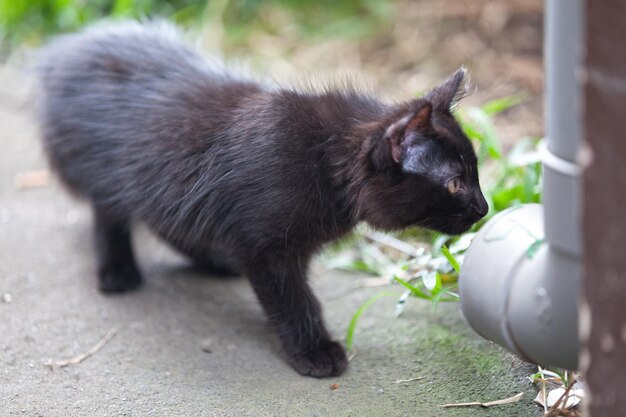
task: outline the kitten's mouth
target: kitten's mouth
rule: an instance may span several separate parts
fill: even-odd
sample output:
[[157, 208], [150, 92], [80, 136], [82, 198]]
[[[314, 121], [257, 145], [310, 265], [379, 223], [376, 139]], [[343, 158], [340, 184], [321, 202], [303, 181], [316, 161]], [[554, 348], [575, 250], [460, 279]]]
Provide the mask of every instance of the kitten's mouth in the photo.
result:
[[451, 217], [438, 219], [437, 221], [427, 222], [421, 226], [447, 235], [459, 235], [468, 231], [479, 219], [474, 219], [460, 218], [457, 216], [449, 216]]
[[442, 233], [449, 235], [458, 235], [462, 234], [466, 232], [472, 227], [474, 223], [468, 223], [470, 224], [460, 225], [455, 225], [447, 226], [435, 229], [436, 230]]

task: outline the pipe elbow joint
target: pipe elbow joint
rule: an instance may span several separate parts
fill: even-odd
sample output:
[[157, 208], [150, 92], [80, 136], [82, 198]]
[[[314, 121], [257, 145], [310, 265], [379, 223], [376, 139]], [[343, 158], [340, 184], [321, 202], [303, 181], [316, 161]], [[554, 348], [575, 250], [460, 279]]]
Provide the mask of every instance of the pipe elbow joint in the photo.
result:
[[576, 369], [578, 364], [578, 298], [580, 263], [576, 256], [547, 243], [544, 236], [543, 205], [529, 204], [510, 209], [498, 214], [483, 226], [474, 239], [466, 254], [459, 281], [462, 309], [469, 324], [482, 336], [497, 343], [533, 363], [556, 366], [568, 369]]

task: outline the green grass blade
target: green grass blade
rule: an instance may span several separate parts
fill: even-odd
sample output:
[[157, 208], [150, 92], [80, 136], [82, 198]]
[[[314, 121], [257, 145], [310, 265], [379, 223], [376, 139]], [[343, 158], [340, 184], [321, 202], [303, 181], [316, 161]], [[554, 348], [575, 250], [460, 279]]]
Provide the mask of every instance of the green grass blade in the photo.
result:
[[432, 297], [425, 293], [425, 292], [396, 276], [394, 276], [394, 280], [402, 285], [406, 288], [410, 290], [413, 295], [419, 298], [425, 299], [430, 301]]
[[444, 245], [441, 247], [441, 251], [444, 256], [448, 261], [453, 268], [457, 273], [460, 273], [460, 266], [458, 262], [455, 258], [450, 252], [447, 246]]
[[367, 308], [380, 298], [388, 296], [398, 296], [398, 294], [393, 293], [385, 291], [375, 295], [370, 298], [359, 307], [353, 316], [347, 330], [346, 339], [346, 344], [348, 351], [352, 348], [354, 333], [357, 324], [360, 317]]
[[439, 254], [441, 250], [441, 248], [451, 237], [447, 235], [443, 234], [439, 234], [434, 240], [432, 244], [432, 252], [433, 256], [435, 256]]
[[467, 114], [477, 131], [482, 138], [481, 145], [486, 147], [487, 153], [494, 159], [498, 160], [502, 158], [501, 146], [496, 133], [495, 127], [490, 117], [483, 109], [476, 107], [472, 107], [467, 110]]
[[527, 203], [533, 202], [535, 191], [535, 186], [538, 182], [538, 178], [534, 167], [530, 166], [525, 168], [524, 172], [522, 202]]
[[431, 311], [435, 312], [438, 303], [443, 302], [459, 302], [460, 298], [458, 294], [451, 291], [452, 289], [456, 289], [458, 287], [456, 286], [452, 287], [449, 287], [443, 290], [434, 296], [432, 300], [432, 306]]
[[489, 115], [493, 115], [507, 110], [525, 101], [527, 98], [526, 94], [522, 93], [512, 95], [492, 100], [488, 102], [481, 106], [484, 112]]

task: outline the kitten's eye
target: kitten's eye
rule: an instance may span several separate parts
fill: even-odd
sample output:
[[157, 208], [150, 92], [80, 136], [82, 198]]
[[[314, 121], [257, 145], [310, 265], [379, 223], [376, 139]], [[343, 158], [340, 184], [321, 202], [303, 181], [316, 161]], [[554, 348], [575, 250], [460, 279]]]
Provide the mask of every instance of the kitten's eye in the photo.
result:
[[452, 194], [456, 194], [461, 188], [461, 181], [459, 177], [455, 177], [448, 182], [447, 187], [448, 191]]

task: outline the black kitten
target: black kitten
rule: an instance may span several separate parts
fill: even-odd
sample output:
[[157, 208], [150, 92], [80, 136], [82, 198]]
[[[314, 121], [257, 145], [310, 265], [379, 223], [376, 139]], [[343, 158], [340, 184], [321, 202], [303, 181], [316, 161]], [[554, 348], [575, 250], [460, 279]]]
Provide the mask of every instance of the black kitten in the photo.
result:
[[94, 207], [100, 288], [103, 292], [119, 292], [135, 288], [142, 282], [130, 242], [130, 225], [138, 220], [145, 223], [171, 244], [213, 273], [239, 273], [247, 275], [267, 315], [276, 328], [291, 365], [301, 374], [319, 377], [342, 374], [347, 365], [344, 349], [331, 339], [322, 319], [320, 304], [307, 284], [307, 268], [312, 255], [325, 243], [348, 233], [360, 220], [387, 231], [417, 225], [451, 234], [462, 233], [489, 210], [479, 188], [475, 153], [449, 110], [465, 75], [462, 69], [423, 98], [400, 104], [386, 104], [355, 89], [316, 92], [269, 86], [241, 78], [206, 62], [179, 41], [170, 25], [160, 24], [119, 23], [95, 27], [83, 33], [60, 38], [43, 51], [40, 72], [42, 102], [39, 119], [50, 160], [69, 189], [91, 201]]

